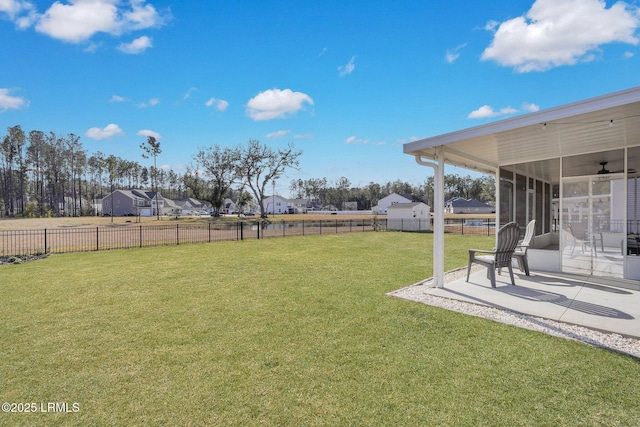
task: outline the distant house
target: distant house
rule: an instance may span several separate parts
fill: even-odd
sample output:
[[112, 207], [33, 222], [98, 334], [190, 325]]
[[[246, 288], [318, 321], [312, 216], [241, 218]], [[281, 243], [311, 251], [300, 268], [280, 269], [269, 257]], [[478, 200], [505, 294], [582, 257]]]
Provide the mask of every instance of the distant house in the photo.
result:
[[398, 193], [393, 193], [379, 200], [377, 205], [372, 209], [373, 213], [382, 214], [387, 214], [387, 210], [389, 206], [400, 203], [411, 203], [412, 201], [410, 195], [409, 197], [397, 194]]
[[278, 195], [274, 195], [267, 197], [263, 200], [265, 212], [267, 214], [280, 214], [289, 213], [289, 207], [291, 206], [291, 202], [288, 199]]
[[165, 213], [165, 200], [159, 193], [153, 192], [146, 192], [142, 190], [116, 190], [102, 199], [102, 211], [104, 215], [117, 216], [153, 216], [159, 214], [170, 214], [171, 207]]
[[181, 207], [176, 204], [174, 200], [166, 198], [164, 200], [164, 205], [162, 211], [161, 209], [161, 214], [173, 215], [174, 216], [181, 215], [182, 211]]
[[308, 199], [307, 199], [301, 198], [303, 199], [290, 199], [291, 206], [289, 208], [289, 213], [298, 214], [303, 213], [307, 213], [308, 210], [310, 205]]
[[266, 214], [296, 214], [307, 213], [309, 203], [308, 199], [288, 199], [278, 195], [270, 196], [264, 199], [264, 206]]
[[186, 216], [203, 215], [207, 215], [211, 213], [211, 204], [208, 202], [204, 202], [194, 198], [177, 198], [172, 201], [180, 208], [180, 214]]
[[424, 203], [420, 202], [413, 202], [409, 203], [397, 203], [392, 205], [387, 208], [387, 230], [414, 231], [426, 231], [430, 230], [430, 207]]
[[232, 199], [228, 198], [225, 198], [222, 208], [222, 212], [220, 213], [227, 214], [232, 214], [237, 212], [237, 202]]
[[458, 197], [447, 200], [445, 203], [445, 213], [466, 214], [480, 214], [495, 213], [495, 207], [475, 199], [465, 199], [461, 197]]

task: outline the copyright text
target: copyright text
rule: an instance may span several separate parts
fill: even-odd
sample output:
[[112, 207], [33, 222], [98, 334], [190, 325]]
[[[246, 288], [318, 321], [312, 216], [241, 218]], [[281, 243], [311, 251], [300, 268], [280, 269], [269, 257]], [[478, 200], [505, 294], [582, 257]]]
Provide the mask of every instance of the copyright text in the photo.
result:
[[80, 411], [80, 404], [77, 402], [5, 402], [1, 405], [3, 413], [76, 413]]

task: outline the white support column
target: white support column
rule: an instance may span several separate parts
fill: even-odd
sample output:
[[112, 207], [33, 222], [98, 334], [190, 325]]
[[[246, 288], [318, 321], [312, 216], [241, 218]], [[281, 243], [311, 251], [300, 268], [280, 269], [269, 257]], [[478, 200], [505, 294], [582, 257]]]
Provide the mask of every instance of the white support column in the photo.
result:
[[434, 189], [434, 267], [434, 278], [438, 287], [443, 289], [444, 285], [444, 196], [444, 146], [437, 146], [436, 150], [438, 166], [435, 170]]
[[442, 146], [436, 147], [437, 163], [423, 160], [419, 155], [415, 156], [416, 162], [421, 165], [433, 168], [434, 172], [434, 228], [433, 251], [433, 280], [429, 287], [435, 287], [444, 288], [444, 150]]

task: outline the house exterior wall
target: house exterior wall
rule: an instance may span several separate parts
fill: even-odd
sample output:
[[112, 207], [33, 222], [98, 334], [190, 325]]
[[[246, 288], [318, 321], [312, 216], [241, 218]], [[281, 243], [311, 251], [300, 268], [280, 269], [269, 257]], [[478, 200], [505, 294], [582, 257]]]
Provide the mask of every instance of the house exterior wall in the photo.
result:
[[412, 201], [405, 197], [400, 195], [396, 193], [393, 193], [383, 198], [378, 201], [378, 205], [373, 209], [374, 213], [381, 214], [387, 214], [388, 207], [394, 204], [401, 203], [409, 203]]
[[102, 207], [103, 214], [113, 216], [118, 216], [137, 215], [137, 208], [134, 203], [134, 199], [118, 190], [103, 198]]
[[387, 218], [387, 230], [412, 231], [426, 231], [430, 230], [430, 207], [423, 203], [404, 203], [390, 206], [388, 209]]
[[288, 199], [275, 195], [277, 196], [270, 196], [264, 199], [264, 204], [265, 210], [267, 214], [282, 214], [289, 213], [289, 208], [293, 206]]

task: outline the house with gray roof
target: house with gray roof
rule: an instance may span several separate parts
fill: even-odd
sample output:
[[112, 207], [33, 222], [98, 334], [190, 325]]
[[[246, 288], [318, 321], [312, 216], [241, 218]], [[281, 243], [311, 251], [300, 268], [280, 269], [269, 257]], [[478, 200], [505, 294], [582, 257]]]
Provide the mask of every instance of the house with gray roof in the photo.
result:
[[104, 215], [117, 216], [153, 216], [159, 214], [170, 214], [171, 207], [168, 207], [169, 212], [165, 206], [166, 202], [159, 192], [146, 191], [133, 189], [135, 190], [116, 190], [102, 199], [102, 211]]
[[480, 214], [495, 213], [495, 207], [475, 199], [465, 199], [461, 197], [458, 197], [447, 200], [445, 203], [445, 213], [460, 214]]

